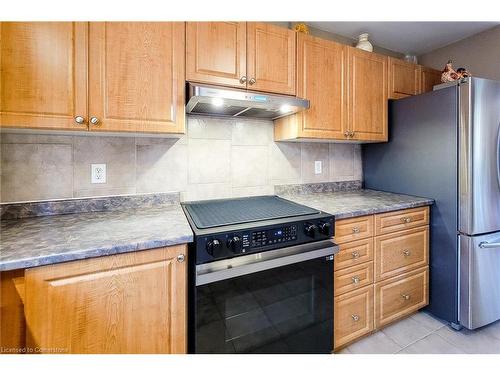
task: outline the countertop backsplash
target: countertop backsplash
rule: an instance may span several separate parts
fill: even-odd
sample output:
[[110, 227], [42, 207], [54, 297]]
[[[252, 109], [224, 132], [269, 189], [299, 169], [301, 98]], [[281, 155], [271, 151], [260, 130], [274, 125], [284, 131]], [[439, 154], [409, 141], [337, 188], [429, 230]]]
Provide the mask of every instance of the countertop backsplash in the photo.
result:
[[[287, 185], [362, 180], [361, 145], [344, 144], [273, 142], [274, 125], [271, 121], [244, 119], [226, 119], [210, 117], [187, 116], [187, 135], [177, 138], [97, 136], [12, 134], [1, 134], [1, 202], [15, 202], [131, 194], [139, 194], [177, 191], [181, 193], [181, 200], [192, 200], [257, 195], [274, 194], [274, 185]], [[107, 166], [107, 182], [103, 184], [90, 184], [91, 165], [104, 162]], [[321, 174], [315, 174], [315, 161], [322, 161]]]

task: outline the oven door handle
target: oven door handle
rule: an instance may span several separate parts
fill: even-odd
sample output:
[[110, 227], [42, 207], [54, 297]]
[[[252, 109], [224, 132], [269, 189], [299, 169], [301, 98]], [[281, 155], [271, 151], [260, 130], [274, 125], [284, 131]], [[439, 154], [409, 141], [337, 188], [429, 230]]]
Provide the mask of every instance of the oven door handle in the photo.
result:
[[333, 261], [333, 257], [339, 250], [338, 246], [332, 240], [325, 240], [312, 243], [297, 245], [275, 250], [241, 256], [199, 265], [196, 266], [196, 286], [203, 285], [244, 275], [249, 274], [297, 263], [319, 258], [325, 258], [329, 261]]

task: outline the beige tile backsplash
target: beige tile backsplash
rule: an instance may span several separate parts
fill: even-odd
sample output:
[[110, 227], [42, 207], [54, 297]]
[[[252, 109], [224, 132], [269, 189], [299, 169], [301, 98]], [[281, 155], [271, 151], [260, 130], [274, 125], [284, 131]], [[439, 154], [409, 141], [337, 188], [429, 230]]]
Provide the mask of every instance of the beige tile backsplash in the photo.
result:
[[[188, 133], [180, 139], [133, 137], [36, 135], [28, 134], [1, 134], [1, 202], [7, 202], [121, 194], [181, 191], [182, 200], [191, 200], [253, 195], [272, 194], [274, 185], [362, 179], [361, 150], [359, 145], [344, 144], [273, 142], [273, 123], [269, 121], [240, 119], [236, 120], [189, 116], [188, 121]], [[91, 163], [107, 163], [107, 184], [90, 184]], [[322, 160], [322, 174], [316, 175], [313, 170], [315, 160]]]

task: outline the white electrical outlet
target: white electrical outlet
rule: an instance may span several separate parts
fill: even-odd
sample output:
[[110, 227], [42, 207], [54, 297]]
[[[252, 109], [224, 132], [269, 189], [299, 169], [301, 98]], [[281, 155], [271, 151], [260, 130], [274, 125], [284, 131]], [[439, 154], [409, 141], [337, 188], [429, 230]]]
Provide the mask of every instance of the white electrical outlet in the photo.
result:
[[94, 184], [102, 184], [106, 183], [106, 164], [91, 164], [91, 183]]
[[322, 161], [315, 161], [314, 166], [315, 174], [321, 174], [322, 172]]

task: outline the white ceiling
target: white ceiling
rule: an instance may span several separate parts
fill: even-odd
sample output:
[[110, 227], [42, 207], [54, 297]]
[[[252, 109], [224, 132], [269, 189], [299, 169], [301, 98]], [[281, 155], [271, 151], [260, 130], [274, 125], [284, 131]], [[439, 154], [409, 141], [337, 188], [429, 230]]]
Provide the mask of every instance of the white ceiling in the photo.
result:
[[426, 53], [470, 36], [500, 24], [496, 22], [306, 22], [311, 26], [319, 29], [351, 38], [356, 39], [359, 34], [366, 32], [370, 33], [370, 39], [375, 45], [398, 52], [405, 54], [409, 53], [419, 55]]

